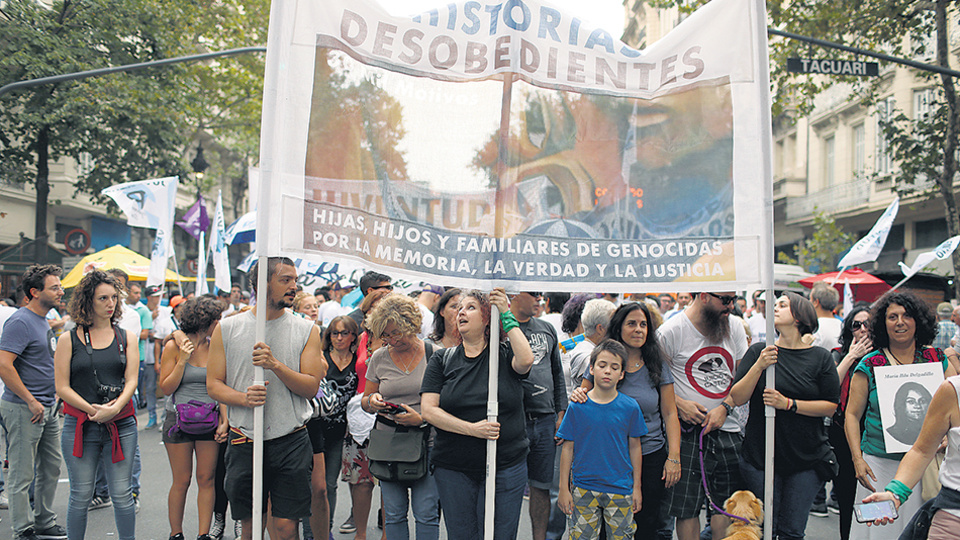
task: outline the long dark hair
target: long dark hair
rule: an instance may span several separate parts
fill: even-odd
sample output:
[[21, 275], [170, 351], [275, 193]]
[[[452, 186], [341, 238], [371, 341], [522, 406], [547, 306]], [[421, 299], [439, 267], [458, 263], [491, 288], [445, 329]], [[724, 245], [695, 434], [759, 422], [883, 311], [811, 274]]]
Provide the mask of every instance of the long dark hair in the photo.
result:
[[889, 336], [886, 329], [886, 311], [891, 305], [895, 304], [904, 308], [906, 314], [914, 319], [916, 328], [915, 335], [915, 344], [918, 349], [931, 345], [938, 331], [938, 324], [931, 308], [924, 302], [911, 293], [892, 291], [885, 294], [875, 302], [871, 314], [872, 320], [871, 331], [873, 344], [876, 349], [884, 348], [889, 346]]
[[434, 326], [433, 331], [428, 337], [435, 342], [439, 343], [443, 339], [446, 330], [445, 325], [445, 321], [442, 315], [443, 311], [449, 302], [457, 296], [463, 294], [459, 288], [450, 288], [445, 291], [438, 301], [434, 311]]
[[646, 318], [648, 328], [645, 342], [640, 349], [642, 358], [648, 369], [651, 381], [657, 388], [662, 381], [662, 374], [666, 361], [665, 354], [659, 344], [657, 337], [657, 325], [656, 320], [651, 314], [650, 309], [646, 303], [631, 302], [622, 305], [613, 313], [607, 335], [608, 338], [624, 343], [622, 336], [622, 326], [628, 315], [637, 310], [641, 310]]
[[[856, 306], [846, 316], [843, 321], [841, 333], [839, 340], [841, 351], [841, 357], [846, 356], [854, 340], [852, 325], [856, 316], [860, 313], [865, 312], [870, 312], [870, 306], [865, 304]], [[867, 328], [869, 332], [870, 321], [868, 320], [863, 324], [868, 324]]]

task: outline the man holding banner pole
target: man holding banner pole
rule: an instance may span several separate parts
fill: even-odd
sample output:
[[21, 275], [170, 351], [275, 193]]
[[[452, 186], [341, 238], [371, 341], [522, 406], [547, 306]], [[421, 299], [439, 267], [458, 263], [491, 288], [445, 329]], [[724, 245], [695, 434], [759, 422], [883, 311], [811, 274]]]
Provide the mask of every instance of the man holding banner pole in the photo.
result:
[[[315, 325], [294, 315], [284, 308], [291, 307], [296, 291], [297, 268], [290, 259], [271, 256], [268, 260], [266, 301], [255, 306], [253, 310], [225, 319], [215, 330], [211, 340], [206, 384], [210, 396], [227, 407], [231, 425], [227, 450], [225, 488], [235, 518], [241, 521], [244, 540], [253, 538], [253, 466], [254, 410], [262, 407], [264, 417], [262, 478], [263, 484], [262, 512], [266, 511], [267, 494], [271, 502], [274, 522], [282, 540], [297, 540], [299, 520], [310, 516], [312, 448], [304, 425], [313, 412], [309, 400], [315, 396], [327, 366], [320, 353], [320, 335]], [[266, 312], [266, 342], [256, 342], [254, 329], [261, 304]], [[252, 384], [256, 367], [264, 370], [264, 384]], [[254, 283], [258, 283], [258, 270], [256, 266], [252, 271]]]

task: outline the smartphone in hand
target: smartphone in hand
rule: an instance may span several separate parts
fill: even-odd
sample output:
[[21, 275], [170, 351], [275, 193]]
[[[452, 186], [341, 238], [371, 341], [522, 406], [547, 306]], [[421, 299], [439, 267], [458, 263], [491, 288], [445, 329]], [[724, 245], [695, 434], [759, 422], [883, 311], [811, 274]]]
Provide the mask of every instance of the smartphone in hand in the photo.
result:
[[403, 407], [397, 404], [385, 401], [386, 408], [378, 412], [385, 414], [396, 414], [404, 411]]
[[858, 523], [871, 523], [876, 520], [884, 518], [895, 519], [899, 516], [893, 501], [888, 500], [858, 504], [854, 504], [854, 512]]

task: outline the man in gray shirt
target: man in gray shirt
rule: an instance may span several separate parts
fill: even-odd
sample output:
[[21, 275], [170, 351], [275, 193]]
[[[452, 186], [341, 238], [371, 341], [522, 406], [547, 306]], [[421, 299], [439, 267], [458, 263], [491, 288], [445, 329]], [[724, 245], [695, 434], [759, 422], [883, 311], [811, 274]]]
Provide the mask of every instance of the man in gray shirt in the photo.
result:
[[529, 343], [534, 355], [534, 362], [528, 377], [523, 381], [527, 436], [530, 444], [527, 460], [530, 495], [529, 506], [533, 540], [544, 540], [551, 508], [549, 491], [553, 482], [556, 447], [555, 435], [567, 406], [567, 396], [556, 332], [552, 325], [533, 317], [534, 309], [539, 302], [540, 293], [522, 292], [513, 296], [511, 300], [511, 309]]
[[[266, 298], [266, 343], [255, 341], [256, 312], [261, 307], [224, 319], [212, 334], [207, 371], [207, 387], [210, 397], [227, 406], [231, 427], [227, 449], [225, 490], [235, 518], [242, 522], [242, 539], [249, 540], [252, 536], [252, 487], [253, 408], [264, 406], [263, 487], [272, 504], [272, 513], [280, 540], [297, 540], [299, 520], [310, 516], [313, 451], [304, 425], [313, 412], [309, 401], [316, 393], [327, 366], [320, 353], [320, 336], [316, 325], [289, 312], [297, 291], [297, 274], [294, 262], [286, 258], [273, 257], [268, 259], [268, 284]], [[255, 365], [264, 368], [264, 385], [253, 384]], [[257, 284], [257, 267], [252, 270], [252, 283]], [[266, 511], [268, 497], [264, 497], [260, 511]]]

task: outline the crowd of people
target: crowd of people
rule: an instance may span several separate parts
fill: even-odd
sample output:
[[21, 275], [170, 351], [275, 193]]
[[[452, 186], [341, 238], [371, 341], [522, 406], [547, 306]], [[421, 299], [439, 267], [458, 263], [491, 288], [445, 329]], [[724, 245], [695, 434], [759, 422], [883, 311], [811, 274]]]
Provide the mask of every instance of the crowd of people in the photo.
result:
[[[739, 489], [763, 499], [767, 406], [776, 409], [772, 530], [778, 539], [804, 538], [809, 516], [828, 504], [840, 512], [840, 538], [895, 538], [903, 532], [947, 539], [960, 523], [960, 407], [960, 357], [955, 350], [960, 312], [945, 302], [933, 310], [910, 292], [892, 292], [840, 314], [836, 289], [820, 283], [806, 296], [790, 292], [771, 298], [775, 339], [767, 345], [766, 293], [745, 298], [732, 292], [618, 295], [464, 290], [427, 284], [408, 295], [394, 291], [391, 276], [367, 271], [356, 285], [343, 279], [306, 292], [290, 259], [269, 258], [263, 304], [237, 286], [218, 295], [182, 295], [132, 283], [121, 270], [90, 270], [71, 291], [66, 308], [58, 266], [34, 265], [21, 278], [18, 309], [0, 304], [0, 408], [9, 464], [0, 504], [9, 505], [14, 539], [83, 539], [90, 510], [112, 505], [119, 540], [135, 539], [141, 468], [136, 410], [145, 409], [146, 429], [159, 428], [172, 472], [167, 504], [170, 540], [183, 540], [186, 508], [197, 508], [198, 540], [221, 540], [233, 518], [233, 537], [250, 539], [255, 511], [262, 512], [271, 539], [332, 538], [332, 530], [366, 540], [371, 513], [378, 512], [385, 540], [438, 539], [442, 522], [448, 539], [479, 539], [485, 527], [485, 479], [489, 442], [495, 441], [494, 539], [516, 539], [521, 520], [528, 519], [533, 540], [569, 538], [725, 538], [729, 518], [718, 506]], [[263, 507], [252, 508], [254, 409], [263, 408]], [[854, 505], [862, 501], [894, 501], [901, 517], [854, 523]], [[66, 465], [70, 493], [64, 530], [52, 508], [62, 463]], [[349, 484], [350, 518], [338, 526], [333, 521], [339, 483]], [[266, 338], [256, 341], [257, 310], [265, 310]], [[497, 400], [487, 403], [491, 366], [496, 368]], [[909, 366], [926, 369], [923, 381], [902, 375]], [[776, 388], [766, 387], [766, 371], [776, 365]], [[196, 503], [186, 500], [192, 481], [197, 485]], [[254, 383], [254, 368], [263, 368], [263, 384]]]

